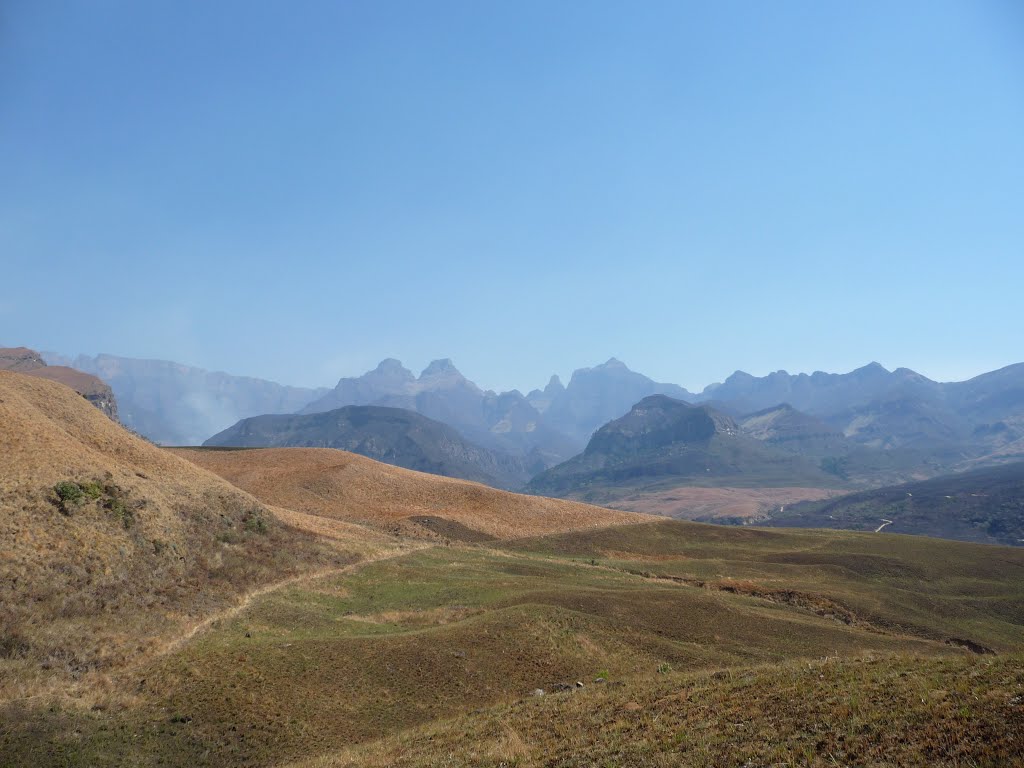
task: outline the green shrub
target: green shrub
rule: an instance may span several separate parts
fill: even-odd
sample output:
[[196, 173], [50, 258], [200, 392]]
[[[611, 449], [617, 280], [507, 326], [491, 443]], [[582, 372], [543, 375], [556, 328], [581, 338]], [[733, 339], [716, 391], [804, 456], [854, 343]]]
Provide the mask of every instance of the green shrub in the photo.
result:
[[54, 490], [62, 510], [65, 514], [69, 513], [71, 508], [79, 505], [83, 500], [85, 496], [82, 488], [77, 483], [70, 481], [63, 481], [54, 485]]
[[261, 510], [254, 510], [249, 512], [244, 522], [244, 527], [246, 531], [259, 534], [266, 534], [268, 530], [267, 522]]
[[127, 529], [133, 525], [135, 521], [133, 512], [127, 506], [122, 498], [118, 497], [111, 497], [106, 500], [104, 507], [118, 519], [120, 520], [124, 528]]
[[85, 497], [91, 500], [95, 500], [101, 497], [104, 492], [104, 488], [97, 481], [90, 481], [81, 484], [80, 487]]

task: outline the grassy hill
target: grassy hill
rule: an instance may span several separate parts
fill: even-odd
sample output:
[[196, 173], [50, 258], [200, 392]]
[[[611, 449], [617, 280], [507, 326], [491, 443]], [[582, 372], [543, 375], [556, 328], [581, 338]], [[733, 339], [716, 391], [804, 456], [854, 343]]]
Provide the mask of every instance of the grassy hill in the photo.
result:
[[[292, 760], [311, 760], [310, 765], [436, 764], [454, 752], [456, 765], [542, 764], [589, 765], [598, 757], [617, 765], [710, 764], [739, 755], [771, 755], [824, 766], [832, 756], [880, 760], [932, 755], [934, 764], [994, 763], [1012, 753], [1019, 712], [1008, 702], [1021, 692], [1024, 552], [906, 537], [828, 532], [735, 529], [668, 521], [478, 546], [437, 546], [272, 592], [180, 649], [121, 676], [96, 709], [14, 702], [6, 708], [0, 752], [30, 764], [124, 764], [145, 753], [147, 764], [275, 765]], [[922, 703], [899, 714], [908, 727], [898, 737], [878, 740], [893, 706]], [[704, 731], [721, 719], [731, 740]]]
[[983, 468], [959, 474], [941, 476], [924, 481], [854, 493], [823, 501], [807, 502], [787, 507], [783, 512], [772, 514], [768, 525], [873, 530], [884, 524], [887, 532], [918, 534], [963, 540], [1019, 546], [1024, 543], [1024, 463], [1019, 463]]
[[173, 449], [177, 454], [216, 473], [265, 502], [314, 515], [362, 524], [388, 532], [419, 538], [479, 541], [496, 538], [512, 538], [644, 520], [641, 516], [565, 501], [509, 493], [474, 483], [393, 467], [344, 451], [319, 448], [282, 448], [278, 449], [241, 450]]
[[[647, 519], [578, 504], [504, 493], [475, 484], [410, 472], [334, 450], [164, 451], [129, 436], [67, 389], [8, 373], [0, 379], [5, 541], [26, 542], [11, 550], [3, 604], [34, 611], [2, 626], [30, 626], [28, 652], [9, 642], [0, 661], [6, 682], [0, 700], [0, 766], [553, 765], [891, 764], [1008, 765], [1019, 759], [1024, 692], [1024, 550], [874, 533], [740, 528]], [[85, 659], [112, 638], [120, 654], [92, 672], [65, 671], [62, 685], [39, 685], [53, 658]], [[62, 510], [46, 494], [68, 477], [88, 496], [95, 473], [110, 471], [97, 497]], [[136, 521], [125, 529], [114, 486], [147, 503], [131, 509]], [[187, 558], [179, 570], [162, 569], [158, 555], [170, 551]], [[183, 531], [164, 548], [154, 547], [152, 530]], [[36, 602], [36, 583], [46, 579], [61, 589]], [[92, 601], [68, 619], [68, 599]], [[58, 657], [41, 642], [59, 632]]]
[[[141, 657], [206, 615], [230, 605], [240, 594], [265, 582], [333, 563], [354, 561], [366, 535], [348, 535], [350, 549], [326, 544], [324, 538], [281, 523], [268, 507], [222, 479], [127, 432], [65, 385], [25, 375], [0, 371], [0, 535], [5, 551], [0, 563], [0, 696], [103, 673], [130, 658]], [[335, 543], [346, 537], [339, 526]]]

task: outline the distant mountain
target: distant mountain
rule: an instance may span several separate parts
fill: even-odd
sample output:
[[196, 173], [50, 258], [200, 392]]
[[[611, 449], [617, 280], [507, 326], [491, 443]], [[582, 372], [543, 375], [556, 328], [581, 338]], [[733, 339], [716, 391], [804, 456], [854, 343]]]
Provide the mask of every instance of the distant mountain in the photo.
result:
[[582, 454], [535, 477], [528, 486], [533, 492], [605, 502], [625, 489], [673, 485], [802, 485], [827, 487], [838, 483], [805, 458], [770, 446], [745, 434], [732, 418], [705, 405], [694, 405], [662, 395], [654, 395], [642, 399], [624, 416], [608, 423], [596, 431]]
[[772, 447], [803, 456], [817, 464], [824, 472], [859, 486], [873, 486], [906, 481], [927, 466], [927, 458], [922, 452], [906, 447], [878, 447], [861, 444], [847, 437], [838, 429], [815, 417], [797, 410], [787, 403], [738, 417], [737, 422], [744, 433]]
[[853, 493], [825, 501], [805, 502], [785, 507], [783, 511], [772, 515], [763, 525], [866, 530], [883, 530], [887, 533], [908, 533], [979, 542], [1021, 546], [1024, 542], [1024, 463], [1015, 463], [1002, 466], [988, 467], [958, 474], [940, 476], [925, 481]]
[[115, 422], [119, 420], [116, 398], [110, 387], [98, 378], [82, 371], [63, 365], [48, 365], [38, 352], [24, 347], [0, 348], [0, 370], [4, 370], [21, 373], [58, 382], [70, 387], [81, 395]]
[[304, 407], [301, 412], [307, 414], [327, 411], [350, 405], [373, 405], [407, 409], [452, 426], [469, 439], [482, 446], [522, 457], [534, 471], [540, 471], [578, 452], [583, 445], [547, 425], [539, 413], [521, 393], [515, 390], [499, 394], [483, 390], [463, 376], [449, 359], [434, 360], [417, 378], [397, 360], [385, 359], [373, 370], [359, 377], [341, 379], [334, 390]]
[[795, 409], [817, 416], [830, 415], [875, 401], [889, 399], [895, 394], [913, 394], [926, 399], [934, 397], [941, 389], [941, 385], [905, 368], [890, 372], [875, 361], [865, 366], [845, 374], [817, 372], [809, 375], [804, 373], [793, 375], [781, 370], [759, 378], [738, 370], [722, 383], [709, 386], [698, 396], [699, 400], [713, 399], [730, 403], [746, 412], [752, 412], [788, 402]]
[[346, 406], [330, 411], [310, 414], [257, 416], [244, 419], [206, 441], [206, 447], [309, 447], [342, 449], [392, 465], [429, 473], [475, 481], [502, 488], [515, 488], [524, 485], [530, 474], [522, 460], [473, 444], [462, 437], [454, 428], [406, 409], [376, 406]]
[[635, 403], [648, 396], [660, 394], [683, 400], [691, 400], [693, 395], [677, 385], [658, 383], [641, 374], [632, 371], [621, 361], [611, 357], [606, 363], [590, 368], [579, 369], [574, 372], [567, 387], [559, 390], [560, 382], [553, 380], [545, 391], [545, 395], [551, 398], [548, 406], [542, 413], [547, 424], [582, 443], [589, 440], [594, 431], [609, 421], [626, 414]]
[[982, 375], [965, 382], [938, 383], [904, 367], [890, 372], [876, 362], [846, 374], [815, 373], [791, 375], [782, 370], [760, 378], [738, 371], [721, 384], [709, 386], [693, 400], [700, 403], [712, 399], [733, 412], [752, 412], [786, 403], [826, 423], [855, 443], [886, 451], [901, 450], [903, 459], [911, 455], [918, 457], [919, 471], [931, 474], [978, 460], [1024, 438], [1024, 363]]
[[565, 388], [560, 379], [557, 375], [552, 375], [548, 383], [543, 390], [537, 389], [530, 391], [526, 396], [527, 401], [541, 414], [545, 413], [557, 397], [564, 393]]
[[[103, 354], [93, 357], [81, 355], [70, 362], [75, 368], [95, 375], [111, 386], [119, 404], [122, 423], [156, 443], [172, 445], [196, 445], [244, 417], [269, 413], [292, 413], [327, 391], [286, 386], [259, 379], [209, 371], [168, 361], [135, 359]], [[47, 355], [52, 360], [68, 360], [55, 355]]]

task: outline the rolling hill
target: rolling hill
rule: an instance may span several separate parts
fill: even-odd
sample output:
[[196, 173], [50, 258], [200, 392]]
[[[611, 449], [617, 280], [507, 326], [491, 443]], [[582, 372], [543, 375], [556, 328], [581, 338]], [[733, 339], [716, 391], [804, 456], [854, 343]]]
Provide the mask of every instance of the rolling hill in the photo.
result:
[[463, 438], [454, 428], [406, 409], [375, 406], [348, 406], [331, 411], [297, 415], [267, 415], [245, 419], [212, 437], [203, 444], [208, 447], [306, 447], [335, 448], [360, 454], [382, 462], [418, 471], [481, 482], [492, 486], [509, 488], [521, 486], [529, 479], [530, 472], [520, 459], [476, 445]]
[[353, 549], [344, 552], [295, 527], [282, 524], [268, 507], [214, 475], [127, 432], [66, 386], [29, 375], [0, 371], [0, 538], [4, 543], [4, 557], [0, 561], [0, 696], [39, 681], [55, 680], [57, 684], [114, 668], [131, 658], [142, 657], [198, 618], [231, 604], [244, 592], [266, 582], [326, 564], [355, 560], [363, 534], [349, 536]]
[[324, 517], [352, 522], [408, 536], [473, 541], [511, 538], [648, 520], [643, 516], [559, 500], [509, 493], [474, 483], [394, 467], [344, 451], [320, 448], [278, 448], [245, 450], [172, 449], [177, 454], [217, 474], [266, 503]]
[[[882, 533], [717, 526], [648, 518], [571, 502], [511, 494], [469, 482], [405, 470], [335, 449], [160, 449], [125, 432], [65, 386], [0, 371], [0, 534], [6, 546], [0, 565], [0, 765], [124, 765], [196, 766], [587, 765], [1011, 765], [1019, 761], [1024, 711], [1024, 551], [1019, 549]], [[717, 456], [751, 456], [735, 422], [711, 409], [657, 398], [596, 439], [602, 453], [623, 459], [677, 444], [716, 452], [716, 439], [738, 439], [740, 446]], [[648, 423], [643, 410], [674, 416]]]

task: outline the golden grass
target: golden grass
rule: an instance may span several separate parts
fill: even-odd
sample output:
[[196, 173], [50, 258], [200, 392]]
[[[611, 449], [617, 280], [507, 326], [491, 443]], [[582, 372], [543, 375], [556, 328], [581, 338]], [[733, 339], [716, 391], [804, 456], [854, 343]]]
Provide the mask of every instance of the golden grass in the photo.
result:
[[570, 501], [508, 493], [467, 481], [426, 474], [387, 465], [340, 450], [313, 448], [283, 448], [275, 449], [226, 450], [170, 449], [174, 453], [214, 472], [267, 503], [310, 514], [372, 526], [395, 533], [430, 538], [438, 536], [410, 519], [416, 517], [437, 517], [452, 521], [478, 532], [503, 539], [596, 528], [645, 521], [645, 517], [633, 513], [611, 510]]
[[[386, 545], [381, 536], [339, 523], [312, 521], [296, 513], [278, 511], [282, 525], [262, 503], [214, 474], [130, 434], [65, 385], [31, 376], [0, 370], [0, 537], [5, 551], [0, 563], [0, 699], [28, 695], [143, 657], [201, 617], [225, 608], [247, 591], [265, 583], [333, 564], [339, 567]], [[98, 495], [70, 504], [60, 504], [53, 488], [60, 482], [91, 483]]]

